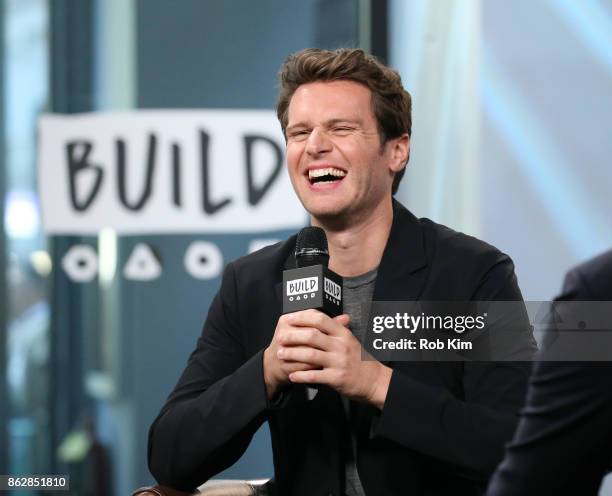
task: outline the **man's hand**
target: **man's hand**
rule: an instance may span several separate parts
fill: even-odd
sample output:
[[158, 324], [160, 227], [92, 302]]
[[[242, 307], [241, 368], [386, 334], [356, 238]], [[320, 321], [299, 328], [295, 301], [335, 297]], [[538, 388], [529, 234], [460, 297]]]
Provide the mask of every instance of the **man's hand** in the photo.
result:
[[292, 383], [319, 384], [327, 384], [343, 395], [353, 400], [371, 403], [380, 409], [384, 406], [392, 370], [375, 360], [362, 360], [362, 346], [348, 328], [349, 316], [345, 314], [333, 319], [318, 310], [307, 310], [283, 316], [286, 325], [279, 330], [278, 326], [273, 343], [277, 357], [280, 361], [282, 369]]
[[279, 319], [271, 342], [264, 352], [263, 365], [265, 386], [268, 398], [272, 398], [282, 386], [289, 383], [289, 374], [298, 371], [302, 371], [319, 368], [319, 365], [296, 361], [284, 360], [279, 357], [278, 352], [284, 345], [280, 344], [286, 342], [288, 333], [299, 332], [303, 332], [308, 333], [315, 330], [301, 327], [297, 327], [293, 325], [294, 316], [306, 312], [303, 311], [292, 313], [283, 315]]

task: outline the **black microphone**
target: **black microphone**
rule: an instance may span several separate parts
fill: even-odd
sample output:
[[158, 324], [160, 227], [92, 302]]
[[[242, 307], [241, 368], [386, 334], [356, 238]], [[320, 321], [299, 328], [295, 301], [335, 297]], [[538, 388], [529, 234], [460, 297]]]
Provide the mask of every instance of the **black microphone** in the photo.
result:
[[284, 271], [283, 276], [283, 314], [308, 309], [317, 309], [332, 317], [343, 314], [342, 295], [342, 278], [328, 268], [329, 258], [328, 244], [324, 230], [318, 227], [305, 227], [298, 233], [295, 250], [296, 268]]

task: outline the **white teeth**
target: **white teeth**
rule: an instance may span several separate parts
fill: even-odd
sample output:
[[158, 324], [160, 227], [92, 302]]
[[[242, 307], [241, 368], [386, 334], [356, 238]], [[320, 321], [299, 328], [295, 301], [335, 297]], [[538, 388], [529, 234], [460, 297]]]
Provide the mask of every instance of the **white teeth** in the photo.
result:
[[344, 177], [347, 173], [339, 169], [333, 168], [321, 168], [319, 169], [313, 169], [309, 170], [309, 178], [312, 179], [317, 177], [321, 177], [327, 175], [331, 175], [337, 177]]

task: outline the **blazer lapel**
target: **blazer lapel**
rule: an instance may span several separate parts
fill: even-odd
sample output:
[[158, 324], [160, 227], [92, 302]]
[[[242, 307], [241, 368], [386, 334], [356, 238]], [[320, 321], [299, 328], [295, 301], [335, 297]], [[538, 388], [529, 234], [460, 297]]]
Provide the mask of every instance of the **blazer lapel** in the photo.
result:
[[[418, 219], [397, 201], [393, 199], [393, 221], [389, 237], [379, 267], [372, 301], [406, 301], [417, 300], [421, 295], [427, 276], [427, 261], [423, 234]], [[377, 408], [369, 404], [351, 402], [351, 421], [360, 438], [369, 438], [373, 425], [373, 421], [380, 413]], [[393, 362], [382, 362], [387, 366]]]
[[[285, 259], [283, 265], [282, 269], [283, 271], [292, 269], [296, 268], [295, 250], [295, 246], [297, 235], [292, 235], [285, 243], [286, 249], [288, 250], [288, 254]], [[280, 281], [276, 283], [274, 289], [278, 305], [281, 310], [282, 315], [282, 283], [282, 274], [280, 274]]]
[[427, 265], [423, 234], [417, 218], [398, 202], [393, 199], [393, 221], [389, 237], [380, 263], [373, 297], [373, 301], [405, 301], [416, 300], [420, 295], [426, 279], [426, 271], [421, 269]]

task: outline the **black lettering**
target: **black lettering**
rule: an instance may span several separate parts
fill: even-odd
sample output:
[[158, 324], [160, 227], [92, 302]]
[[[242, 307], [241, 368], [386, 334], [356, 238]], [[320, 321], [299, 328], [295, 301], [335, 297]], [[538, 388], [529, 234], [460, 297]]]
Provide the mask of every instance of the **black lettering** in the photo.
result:
[[[258, 204], [272, 185], [281, 171], [283, 158], [281, 150], [277, 143], [266, 137], [254, 135], [246, 135], [244, 140], [246, 159], [247, 178], [248, 198], [250, 205], [254, 206]], [[276, 156], [276, 161], [273, 171], [264, 183], [262, 187], [258, 188], [254, 183], [253, 178], [253, 146], [257, 141], [268, 143], [274, 151]]]
[[152, 180], [155, 166], [155, 162], [157, 143], [157, 138], [152, 132], [149, 136], [149, 141], [147, 149], [147, 161], [145, 185], [144, 190], [138, 200], [132, 204], [128, 201], [127, 195], [126, 172], [126, 145], [123, 139], [116, 139], [117, 179], [119, 198], [122, 204], [128, 209], [134, 211], [140, 211], [151, 195], [152, 189]]
[[201, 178], [202, 184], [202, 204], [204, 212], [211, 215], [231, 203], [232, 199], [230, 198], [226, 198], [216, 203], [213, 203], [210, 198], [209, 183], [209, 175], [208, 152], [209, 142], [210, 140], [208, 134], [203, 131], [200, 131], [201, 172], [202, 172]]
[[182, 205], [181, 196], [181, 165], [180, 148], [177, 143], [172, 143], [172, 173], [173, 195], [173, 204], [180, 207]]
[[[91, 204], [95, 198], [101, 186], [104, 174], [103, 170], [100, 166], [88, 163], [88, 158], [93, 146], [89, 141], [75, 141], [67, 143], [66, 152], [69, 174], [69, 184], [70, 198], [73, 209], [80, 212], [86, 210]], [[96, 177], [93, 187], [83, 202], [79, 202], [77, 196], [77, 175], [87, 169], [94, 170]], [[78, 158], [75, 152], [82, 149], [82, 152]]]

